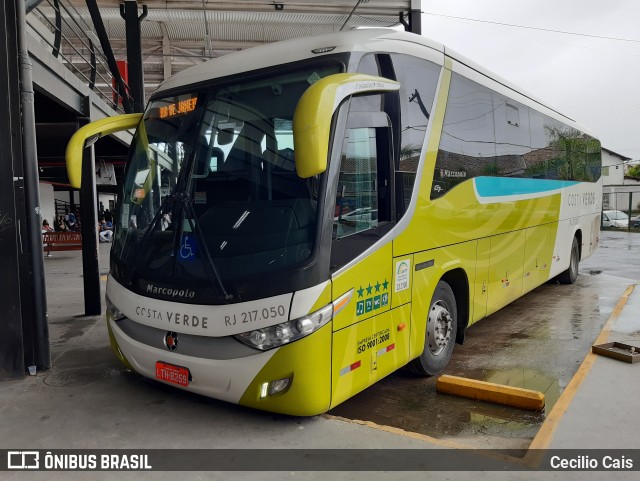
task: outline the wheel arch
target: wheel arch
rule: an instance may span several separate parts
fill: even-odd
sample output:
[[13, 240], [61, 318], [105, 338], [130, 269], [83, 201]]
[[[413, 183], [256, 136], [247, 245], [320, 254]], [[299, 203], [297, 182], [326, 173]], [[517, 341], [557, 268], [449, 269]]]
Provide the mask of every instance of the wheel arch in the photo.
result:
[[465, 331], [469, 323], [470, 308], [469, 310], [470, 302], [469, 283], [467, 273], [463, 268], [459, 267], [451, 270], [444, 273], [440, 280], [446, 282], [452, 288], [456, 301], [456, 307], [458, 315], [456, 339], [456, 343], [463, 344]]
[[582, 232], [581, 228], [578, 227], [575, 231], [574, 233], [574, 237], [577, 238], [578, 242], [579, 256], [579, 260], [582, 260], [582, 247], [583, 249], [582, 242]]

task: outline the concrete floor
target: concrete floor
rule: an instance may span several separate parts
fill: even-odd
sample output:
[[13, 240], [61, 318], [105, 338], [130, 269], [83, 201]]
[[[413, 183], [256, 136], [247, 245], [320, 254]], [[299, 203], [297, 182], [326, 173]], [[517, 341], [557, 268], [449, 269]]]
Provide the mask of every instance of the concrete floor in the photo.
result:
[[[603, 231], [601, 246], [594, 257], [581, 264], [581, 281], [575, 286], [546, 285], [470, 329], [465, 345], [455, 351], [450, 373], [473, 373], [490, 378], [490, 371], [520, 369], [525, 379], [530, 371], [550, 375], [548, 392], [572, 393], [559, 399], [558, 409], [530, 418], [503, 408], [451, 398], [437, 401], [426, 383], [416, 383], [400, 372], [325, 415], [312, 418], [296, 418], [251, 410], [178, 390], [124, 371], [111, 353], [103, 320], [99, 317], [83, 317], [81, 266], [78, 252], [59, 253], [46, 261], [46, 268], [53, 369], [21, 380], [0, 383], [0, 449], [220, 448], [277, 448], [275, 456], [290, 456], [291, 449], [381, 449], [437, 449], [445, 447], [525, 447], [532, 441], [538, 448], [639, 448], [637, 406], [640, 390], [638, 366], [587, 354], [590, 347], [627, 287], [640, 279], [640, 235]], [[499, 479], [638, 479], [632, 472], [435, 472], [299, 472], [214, 472], [86, 473], [52, 472], [12, 473], [0, 471], [0, 479], [175, 479], [176, 475], [184, 479], [421, 479], [425, 478], [470, 480]], [[640, 323], [637, 317], [640, 300], [640, 289], [632, 292], [627, 303], [609, 327], [611, 340], [640, 341]], [[107, 250], [101, 245], [101, 272], [107, 272]], [[416, 413], [424, 416], [421, 423], [415, 423]], [[503, 351], [494, 364], [493, 352]], [[433, 415], [431, 402], [440, 402]], [[555, 356], [562, 356], [565, 361], [556, 364]], [[533, 315], [544, 324], [532, 323]], [[433, 430], [438, 421], [445, 427]]]

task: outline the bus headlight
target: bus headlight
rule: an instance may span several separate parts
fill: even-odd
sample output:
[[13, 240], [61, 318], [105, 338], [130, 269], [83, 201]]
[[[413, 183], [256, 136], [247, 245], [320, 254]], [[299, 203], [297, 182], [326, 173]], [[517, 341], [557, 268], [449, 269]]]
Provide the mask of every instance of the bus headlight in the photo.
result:
[[346, 306], [351, 298], [353, 290], [352, 289], [334, 302], [306, 316], [283, 323], [239, 334], [234, 337], [239, 341], [249, 346], [263, 351], [275, 348], [294, 341], [311, 334], [325, 325], [345, 306]]
[[268, 350], [299, 339], [308, 335], [320, 328], [330, 321], [333, 316], [333, 305], [330, 304], [315, 312], [302, 318], [268, 327], [242, 333], [234, 337], [245, 344], [260, 350]]
[[107, 295], [105, 295], [106, 309], [106, 313], [107, 319], [111, 320], [116, 321], [120, 320], [126, 317], [116, 306], [112, 303]]

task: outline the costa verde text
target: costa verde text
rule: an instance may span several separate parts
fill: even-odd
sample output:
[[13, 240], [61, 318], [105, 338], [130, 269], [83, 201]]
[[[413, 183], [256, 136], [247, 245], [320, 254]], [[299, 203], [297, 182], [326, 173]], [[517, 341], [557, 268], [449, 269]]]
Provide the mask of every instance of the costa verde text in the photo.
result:
[[208, 329], [208, 317], [191, 315], [177, 312], [162, 311], [144, 307], [137, 306], [135, 312], [139, 317], [152, 319], [160, 321], [167, 321], [171, 324], [184, 326], [199, 327], [203, 329]]

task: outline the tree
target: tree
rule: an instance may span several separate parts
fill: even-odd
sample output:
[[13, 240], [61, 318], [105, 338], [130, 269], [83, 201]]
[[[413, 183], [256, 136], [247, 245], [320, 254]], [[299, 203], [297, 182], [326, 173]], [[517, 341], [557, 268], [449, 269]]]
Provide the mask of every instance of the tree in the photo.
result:
[[626, 174], [627, 176], [636, 178], [640, 178], [640, 164], [636, 164], [629, 168], [629, 169]]
[[557, 170], [557, 178], [565, 180], [593, 181], [594, 177], [594, 170], [599, 170], [601, 163], [601, 146], [598, 140], [584, 134], [575, 129], [571, 128], [545, 127], [548, 131], [551, 139], [550, 145], [555, 151], [554, 158], [549, 161]]

